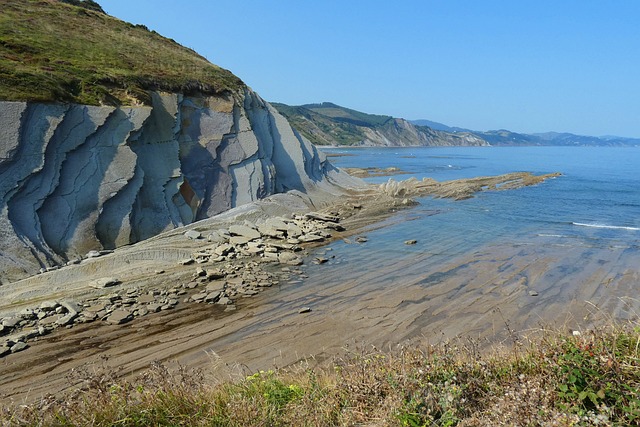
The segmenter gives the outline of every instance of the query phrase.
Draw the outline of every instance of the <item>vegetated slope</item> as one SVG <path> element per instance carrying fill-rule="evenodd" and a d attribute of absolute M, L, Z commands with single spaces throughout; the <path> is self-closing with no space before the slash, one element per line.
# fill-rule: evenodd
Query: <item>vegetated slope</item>
<path fill-rule="evenodd" d="M 212 64 L 193 51 L 140 25 L 134 25 L 102 13 L 99 5 L 94 2 L 43 0 L 0 0 L 0 99 L 11 101 L 60 101 L 94 105 L 133 105 L 150 103 L 149 90 L 163 90 L 169 92 L 213 94 L 241 88 L 245 84 L 230 72 Z"/>
<path fill-rule="evenodd" d="M 332 103 L 310 104 L 299 106 L 290 106 L 278 103 L 272 103 L 274 107 L 287 118 L 294 128 L 312 142 L 318 145 L 371 146 L 470 146 L 489 145 L 483 139 L 469 133 L 454 133 L 439 131 L 426 126 L 416 126 L 403 119 L 389 116 L 368 114 L 336 105 Z"/>

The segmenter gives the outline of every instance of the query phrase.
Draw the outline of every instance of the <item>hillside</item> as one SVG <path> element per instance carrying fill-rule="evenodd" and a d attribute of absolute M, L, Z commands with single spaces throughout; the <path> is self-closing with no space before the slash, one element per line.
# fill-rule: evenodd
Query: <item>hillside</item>
<path fill-rule="evenodd" d="M 94 105 L 124 105 L 151 104 L 149 89 L 188 94 L 213 94 L 237 90 L 245 85 L 229 71 L 212 64 L 195 52 L 140 25 L 131 24 L 105 14 L 94 1 L 20 0 L 0 0 L 0 99 L 11 101 L 60 101 Z"/>
<path fill-rule="evenodd" d="M 412 120 L 411 123 L 415 125 L 425 125 L 440 130 L 444 130 L 448 132 L 468 132 L 486 141 L 493 146 L 640 146 L 640 139 L 636 138 L 628 138 L 616 136 L 600 136 L 600 137 L 580 135 L 569 133 L 550 132 L 529 134 L 518 133 L 503 129 L 486 131 L 477 131 L 456 127 L 451 127 L 444 124 L 427 120 Z"/>
<path fill-rule="evenodd" d="M 293 127 L 311 142 L 318 145 L 377 146 L 471 146 L 488 145 L 485 141 L 478 137 L 469 133 L 455 133 L 439 131 L 426 126 L 416 126 L 406 120 L 389 116 L 369 114 L 342 107 L 332 103 L 310 104 L 299 106 L 290 106 L 273 102 L 274 107 L 287 118 Z"/>

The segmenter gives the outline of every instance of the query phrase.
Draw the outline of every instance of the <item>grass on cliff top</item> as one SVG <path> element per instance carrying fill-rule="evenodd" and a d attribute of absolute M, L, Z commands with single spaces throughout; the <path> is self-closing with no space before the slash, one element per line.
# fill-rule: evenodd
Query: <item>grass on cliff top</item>
<path fill-rule="evenodd" d="M 404 348 L 382 353 L 374 348 L 350 353 L 323 369 L 302 366 L 285 370 L 261 372 L 207 384 L 201 372 L 171 371 L 158 364 L 134 382 L 117 380 L 108 369 L 101 374 L 91 373 L 84 378 L 85 387 L 72 399 L 47 398 L 35 405 L 6 407 L 0 414 L 0 422 L 7 425 L 78 426 L 208 425 L 213 426 L 447 426 L 545 425 L 566 426 L 640 425 L 640 330 L 631 328 L 607 328 L 576 336 L 547 332 L 531 345 L 519 345 L 515 339 L 513 349 L 487 355 L 479 350 L 479 343 L 469 340 Z"/>
<path fill-rule="evenodd" d="M 150 102 L 148 90 L 160 90 L 191 94 L 199 93 L 210 94 L 236 90 L 245 85 L 229 71 L 212 64 L 195 52 L 140 25 L 134 25 L 96 11 L 54 0 L 0 0 L 0 99 L 13 101 L 72 102 L 94 105 L 131 105 Z"/>

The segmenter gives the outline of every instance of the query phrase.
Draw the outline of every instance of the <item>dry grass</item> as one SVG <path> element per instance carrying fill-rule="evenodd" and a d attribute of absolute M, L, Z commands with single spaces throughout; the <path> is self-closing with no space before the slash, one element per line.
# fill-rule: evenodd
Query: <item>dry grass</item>
<path fill-rule="evenodd" d="M 206 425 L 223 426 L 398 426 L 593 425 L 638 425 L 640 421 L 640 330 L 629 327 L 609 327 L 576 336 L 564 336 L 546 331 L 536 342 L 488 353 L 480 350 L 479 343 L 468 339 L 434 345 L 411 346 L 385 352 L 372 348 L 348 352 L 329 367 L 312 369 L 302 366 L 276 371 L 261 371 L 245 377 L 215 381 L 205 380 L 205 373 L 183 369 L 170 370 L 159 363 L 134 381 L 122 381 L 110 372 L 77 373 L 84 377 L 84 387 L 73 396 L 58 398 L 51 396 L 33 405 L 4 408 L 0 420 L 7 425 L 78 426 Z"/>
<path fill-rule="evenodd" d="M 185 93 L 216 93 L 236 90 L 245 85 L 229 71 L 212 64 L 195 52 L 140 25 L 134 25 L 99 12 L 53 0 L 0 0 L 0 99 L 14 101 L 54 101 L 73 102 L 96 105 L 102 104 L 125 105 L 150 102 L 148 90 L 161 90 Z"/>

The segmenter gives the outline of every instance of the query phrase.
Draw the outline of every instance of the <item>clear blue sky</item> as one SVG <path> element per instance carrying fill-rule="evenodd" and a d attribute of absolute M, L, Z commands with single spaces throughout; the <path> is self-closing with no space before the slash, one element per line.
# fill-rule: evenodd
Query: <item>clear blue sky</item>
<path fill-rule="evenodd" d="M 475 130 L 506 129 L 521 132 L 566 131 L 580 134 L 640 137 L 640 0 L 595 1 L 591 0 L 406 0 L 387 1 L 361 0 L 97 0 L 108 13 L 126 21 L 144 25 L 200 53 L 214 63 L 232 71 L 267 100 L 294 105 L 327 101 L 362 111 L 411 119 L 428 119 Z"/>

